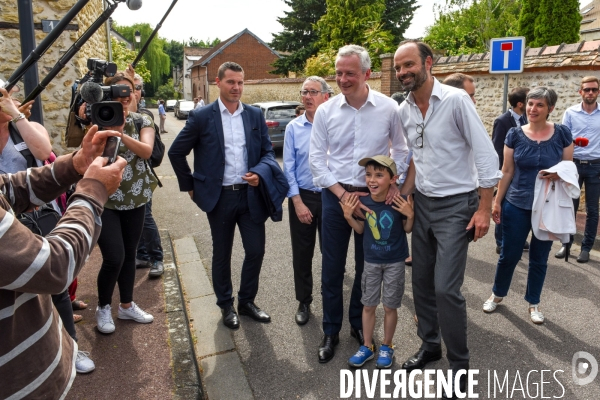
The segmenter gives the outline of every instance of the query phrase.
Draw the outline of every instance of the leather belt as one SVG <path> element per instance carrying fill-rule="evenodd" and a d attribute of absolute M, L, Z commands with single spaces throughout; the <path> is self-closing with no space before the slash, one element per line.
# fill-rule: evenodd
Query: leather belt
<path fill-rule="evenodd" d="M 358 187 L 348 184 L 340 183 L 341 186 L 348 192 L 368 192 L 368 188 L 366 187 Z"/>
<path fill-rule="evenodd" d="M 233 184 L 235 185 L 222 186 L 222 189 L 225 190 L 235 190 L 233 191 L 242 190 L 246 190 L 248 186 L 248 184 Z"/>
<path fill-rule="evenodd" d="M 600 159 L 586 160 L 573 159 L 573 161 L 575 164 L 586 165 L 596 165 L 600 164 Z"/>

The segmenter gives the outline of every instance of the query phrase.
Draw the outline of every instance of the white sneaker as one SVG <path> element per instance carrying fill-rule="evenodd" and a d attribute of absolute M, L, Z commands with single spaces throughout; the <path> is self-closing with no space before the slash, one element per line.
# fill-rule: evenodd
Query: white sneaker
<path fill-rule="evenodd" d="M 118 315 L 118 319 L 128 319 L 133 320 L 140 323 L 149 323 L 153 322 L 153 316 L 147 313 L 137 306 L 137 304 L 131 301 L 131 308 L 123 308 L 119 304 Z"/>
<path fill-rule="evenodd" d="M 111 311 L 111 305 L 107 305 L 103 307 L 97 306 L 96 311 L 97 329 L 102 333 L 108 334 L 115 332 L 115 326 L 112 318 Z"/>
<path fill-rule="evenodd" d="M 495 311 L 498 305 L 503 299 L 503 297 L 498 297 L 496 296 L 492 293 L 491 297 L 483 303 L 483 311 L 486 313 L 491 313 Z"/>
<path fill-rule="evenodd" d="M 95 368 L 95 364 L 89 357 L 89 352 L 78 351 L 75 364 L 76 372 L 83 374 L 92 372 Z"/>
<path fill-rule="evenodd" d="M 544 315 L 540 312 L 538 308 L 539 304 L 534 305 L 530 304 L 529 307 L 531 321 L 536 324 L 543 324 L 544 322 Z"/>

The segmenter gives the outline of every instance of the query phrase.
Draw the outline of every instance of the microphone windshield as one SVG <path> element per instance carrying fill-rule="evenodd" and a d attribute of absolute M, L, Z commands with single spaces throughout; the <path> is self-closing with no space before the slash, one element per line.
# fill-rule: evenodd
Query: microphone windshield
<path fill-rule="evenodd" d="M 582 147 L 586 147 L 589 143 L 589 139 L 588 139 L 584 137 L 578 137 L 574 139 L 575 146 L 576 145 Z"/>
<path fill-rule="evenodd" d="M 142 0 L 127 0 L 126 4 L 130 10 L 135 10 L 133 11 L 140 9 L 142 6 Z"/>
<path fill-rule="evenodd" d="M 80 91 L 81 96 L 85 102 L 89 104 L 93 104 L 102 101 L 103 97 L 103 91 L 101 86 L 96 83 L 92 82 L 86 82 L 81 86 Z"/>

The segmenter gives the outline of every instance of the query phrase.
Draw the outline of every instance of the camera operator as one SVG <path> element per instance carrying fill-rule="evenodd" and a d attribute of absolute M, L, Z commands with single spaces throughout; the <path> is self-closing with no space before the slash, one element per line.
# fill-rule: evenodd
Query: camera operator
<path fill-rule="evenodd" d="M 74 378 L 74 365 L 78 350 L 77 345 L 63 328 L 58 315 L 53 309 L 50 294 L 64 291 L 74 277 L 78 274 L 99 236 L 101 225 L 97 223 L 107 197 L 117 189 L 126 163 L 123 158 L 106 167 L 106 159 L 100 157 L 108 136 L 116 136 L 119 132 L 98 132 L 95 125 L 84 138 L 81 149 L 75 153 L 59 157 L 53 164 L 12 174 L 0 174 L 0 263 L 2 270 L 0 281 L 0 343 L 3 355 L 0 359 L 0 376 L 4 377 L 0 386 L 0 398 L 64 398 Z M 38 236 L 16 221 L 15 214 L 45 203 L 55 198 L 78 180 L 77 189 L 71 197 L 67 210 L 55 229 L 46 237 Z M 6 103 L 7 99 L 2 101 L 3 110 Z"/>
<path fill-rule="evenodd" d="M 126 123 L 121 127 L 113 128 L 121 132 L 121 142 L 118 152 L 127 162 L 121 185 L 106 203 L 102 217 L 103 230 L 98 240 L 103 259 L 102 265 L 97 278 L 98 294 L 98 305 L 96 311 L 97 328 L 101 332 L 107 334 L 114 332 L 115 328 L 111 312 L 111 302 L 115 286 L 118 282 L 120 297 L 120 304 L 118 310 L 118 319 L 130 319 L 140 323 L 149 323 L 153 321 L 153 316 L 145 312 L 133 302 L 133 295 L 136 269 L 135 262 L 137 246 L 142 233 L 146 204 L 151 200 L 152 192 L 157 182 L 147 166 L 147 161 L 151 156 L 154 140 L 154 130 L 152 120 L 146 116 L 129 111 L 131 104 L 136 101 L 134 93 L 134 82 L 123 72 L 117 72 L 113 77 L 105 78 L 104 86 L 125 85 L 129 87 L 129 96 L 111 99 L 122 104 Z M 85 118 L 85 102 L 80 109 L 80 117 Z M 136 119 L 139 123 L 139 132 L 137 126 Z"/>

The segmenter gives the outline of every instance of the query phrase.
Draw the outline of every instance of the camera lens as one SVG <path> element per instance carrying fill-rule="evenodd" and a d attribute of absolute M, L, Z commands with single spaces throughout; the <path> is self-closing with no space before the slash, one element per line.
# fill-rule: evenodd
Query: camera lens
<path fill-rule="evenodd" d="M 109 107 L 103 107 L 99 110 L 98 115 L 102 121 L 110 121 L 114 118 L 115 114 L 115 110 L 113 108 Z"/>

